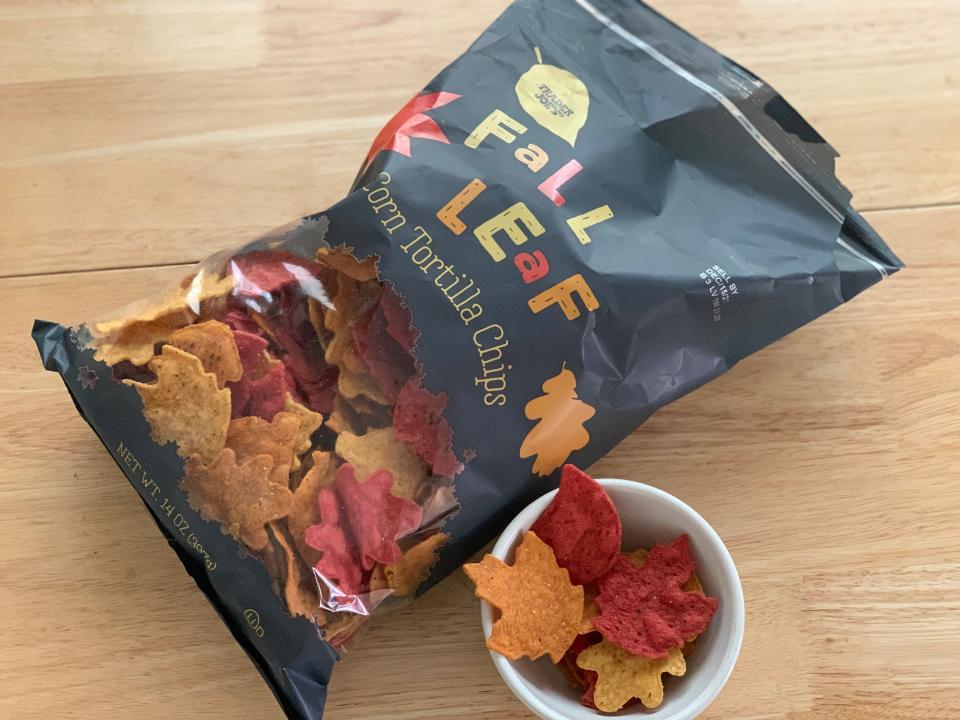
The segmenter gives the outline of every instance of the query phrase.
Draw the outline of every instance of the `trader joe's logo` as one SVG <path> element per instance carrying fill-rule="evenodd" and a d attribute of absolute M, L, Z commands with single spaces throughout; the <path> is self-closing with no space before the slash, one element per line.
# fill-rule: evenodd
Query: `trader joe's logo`
<path fill-rule="evenodd" d="M 581 80 L 568 71 L 553 65 L 544 64 L 539 48 L 533 48 L 537 58 L 537 63 L 521 76 L 514 88 L 521 106 L 538 124 L 574 146 L 579 132 L 586 122 L 589 106 L 589 97 L 586 86 Z"/>

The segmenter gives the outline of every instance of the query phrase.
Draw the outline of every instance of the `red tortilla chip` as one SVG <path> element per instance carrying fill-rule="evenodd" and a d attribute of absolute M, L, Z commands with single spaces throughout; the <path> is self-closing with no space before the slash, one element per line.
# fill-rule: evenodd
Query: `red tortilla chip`
<path fill-rule="evenodd" d="M 275 293 L 287 286 L 294 285 L 310 286 L 318 282 L 325 272 L 325 267 L 309 259 L 288 252 L 276 250 L 262 250 L 236 256 L 230 261 L 230 271 L 233 278 L 232 295 L 239 297 L 252 297 L 256 298 Z"/>
<path fill-rule="evenodd" d="M 284 376 L 284 366 L 278 362 L 264 364 L 268 341 L 260 335 L 237 329 L 234 333 L 243 371 L 240 381 L 226 383 L 231 390 L 232 418 L 256 416 L 269 421 L 283 409 L 285 402 L 286 384 Z"/>
<path fill-rule="evenodd" d="M 233 306 L 222 319 L 222 322 L 232 328 L 235 332 L 242 331 L 253 334 L 259 334 L 260 330 L 256 322 L 243 310 Z"/>
<path fill-rule="evenodd" d="M 452 478 L 463 469 L 452 449 L 452 428 L 442 416 L 447 404 L 447 395 L 443 393 L 435 394 L 423 388 L 419 379 L 415 377 L 409 380 L 400 391 L 393 410 L 394 433 L 397 438 L 406 443 L 428 464 L 435 475 Z"/>
<path fill-rule="evenodd" d="M 381 309 L 377 309 L 365 324 L 359 322 L 354 325 L 354 344 L 356 352 L 365 363 L 370 373 L 377 381 L 385 396 L 389 402 L 395 402 L 402 387 L 416 372 L 413 356 L 392 338 L 388 332 L 387 321 Z"/>
<path fill-rule="evenodd" d="M 599 581 L 600 592 L 596 599 L 601 614 L 593 620 L 594 627 L 602 633 L 605 639 L 634 655 L 650 658 L 667 658 L 670 649 L 683 647 L 686 640 L 703 632 L 716 611 L 718 600 L 700 593 L 683 591 L 683 586 L 695 571 L 695 562 L 690 554 L 688 536 L 684 534 L 668 545 L 656 545 L 648 552 L 644 566 L 638 567 L 626 554 L 618 557 L 611 571 Z"/>
<path fill-rule="evenodd" d="M 391 286 L 387 286 L 381 295 L 380 306 L 386 321 L 386 328 L 388 333 L 400 347 L 411 353 L 421 332 L 413 325 L 412 316 L 409 309 L 405 306 L 399 296 Z"/>
<path fill-rule="evenodd" d="M 378 470 L 362 482 L 358 481 L 356 472 L 352 465 L 345 463 L 337 469 L 335 487 L 343 506 L 346 522 L 349 527 L 359 554 L 362 567 L 368 571 L 378 563 L 385 564 L 397 562 L 402 558 L 402 551 L 396 542 L 419 527 L 422 517 L 422 510 L 415 502 L 397 497 L 391 491 L 394 481 L 392 474 L 386 470 Z"/>
<path fill-rule="evenodd" d="M 340 504 L 336 494 L 331 488 L 321 488 L 317 500 L 320 523 L 306 527 L 305 538 L 307 545 L 321 552 L 323 556 L 315 563 L 315 568 L 325 582 L 345 594 L 355 594 L 361 592 L 363 587 L 363 575 L 356 547 L 348 534 Z"/>
<path fill-rule="evenodd" d="M 608 572 L 618 558 L 621 544 L 622 528 L 617 510 L 601 485 L 588 475 L 574 466 L 567 463 L 563 468 L 559 492 L 530 529 L 553 549 L 561 566 L 567 568 L 574 584 L 583 584 L 599 578 Z"/>

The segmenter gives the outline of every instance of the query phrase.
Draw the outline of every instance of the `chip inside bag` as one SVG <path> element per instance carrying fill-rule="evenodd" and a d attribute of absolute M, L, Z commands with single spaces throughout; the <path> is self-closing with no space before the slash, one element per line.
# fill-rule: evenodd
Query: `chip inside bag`
<path fill-rule="evenodd" d="M 768 85 L 638 2 L 615 0 L 517 0 L 465 52 L 404 105 L 375 138 L 346 197 L 334 206 L 207 259 L 178 282 L 128 307 L 73 327 L 37 320 L 33 333 L 45 367 L 60 374 L 74 402 L 135 488 L 187 568 L 266 678 L 289 717 L 320 719 L 333 666 L 371 616 L 437 583 L 495 536 L 521 506 L 556 484 L 565 462 L 587 467 L 662 406 L 714 378 L 744 357 L 837 306 L 900 268 L 900 261 L 850 205 L 850 195 L 834 175 L 835 151 Z M 605 556 L 575 534 L 561 554 L 579 581 L 607 572 Z M 543 651 L 556 655 L 580 621 L 576 597 L 569 616 Z M 573 509 L 540 529 L 548 534 L 584 524 Z M 584 655 L 590 668 L 610 660 Z"/>

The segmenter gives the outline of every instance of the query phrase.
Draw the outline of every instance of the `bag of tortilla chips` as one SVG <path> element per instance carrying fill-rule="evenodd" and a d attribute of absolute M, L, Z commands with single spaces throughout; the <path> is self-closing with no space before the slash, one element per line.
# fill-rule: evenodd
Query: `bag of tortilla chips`
<path fill-rule="evenodd" d="M 334 206 L 206 261 L 174 286 L 106 318 L 70 328 L 38 320 L 33 332 L 45 366 L 61 375 L 75 403 L 136 489 L 186 567 L 263 673 L 290 717 L 320 718 L 334 662 L 370 614 L 433 585 L 493 537 L 520 507 L 555 484 L 565 461 L 587 467 L 662 406 L 714 378 L 742 358 L 858 294 L 900 267 L 898 259 L 850 205 L 850 195 L 834 176 L 835 152 L 770 86 L 637 2 L 622 0 L 518 0 L 459 58 L 405 104 L 374 140 L 346 197 Z"/>

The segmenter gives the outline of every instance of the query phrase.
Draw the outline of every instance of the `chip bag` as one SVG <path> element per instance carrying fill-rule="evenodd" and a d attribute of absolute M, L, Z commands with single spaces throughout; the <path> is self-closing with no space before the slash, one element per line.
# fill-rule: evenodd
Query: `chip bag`
<path fill-rule="evenodd" d="M 712 379 L 747 355 L 851 298 L 901 267 L 896 257 L 850 205 L 850 195 L 834 176 L 835 152 L 770 86 L 637 2 L 621 0 L 517 0 L 465 53 L 405 104 L 374 140 L 346 197 L 334 206 L 202 263 L 179 282 L 145 301 L 75 328 L 37 321 L 33 332 L 45 366 L 61 375 L 79 410 L 115 458 L 196 581 L 262 672 L 291 718 L 320 718 L 333 664 L 372 614 L 436 583 L 492 538 L 521 506 L 556 484 L 564 462 L 587 467 L 662 406 Z M 601 561 L 571 546 L 568 561 L 585 578 L 600 572 Z M 578 520 L 574 513 L 552 520 L 558 528 Z M 601 595 L 602 618 L 613 612 Z"/>

